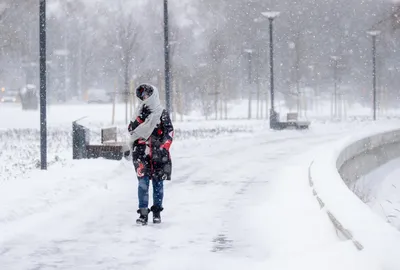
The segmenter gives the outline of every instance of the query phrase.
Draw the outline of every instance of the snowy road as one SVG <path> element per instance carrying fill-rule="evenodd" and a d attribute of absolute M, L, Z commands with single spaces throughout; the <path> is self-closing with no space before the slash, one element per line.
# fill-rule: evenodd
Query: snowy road
<path fill-rule="evenodd" d="M 163 224 L 140 227 L 134 224 L 137 215 L 136 178 L 131 164 L 97 160 L 72 162 L 64 166 L 55 166 L 46 173 L 38 172 L 25 179 L 2 183 L 0 190 L 0 261 L 1 269 L 228 269 L 375 269 L 373 262 L 365 260 L 365 254 L 357 253 L 351 243 L 340 241 L 328 219 L 315 200 L 307 183 L 307 167 L 312 159 L 312 152 L 347 133 L 348 129 L 344 128 L 338 131 L 327 130 L 300 132 L 295 131 L 275 132 L 266 131 L 211 140 L 197 140 L 176 142 L 173 147 L 174 173 L 173 181 L 166 183 Z"/>

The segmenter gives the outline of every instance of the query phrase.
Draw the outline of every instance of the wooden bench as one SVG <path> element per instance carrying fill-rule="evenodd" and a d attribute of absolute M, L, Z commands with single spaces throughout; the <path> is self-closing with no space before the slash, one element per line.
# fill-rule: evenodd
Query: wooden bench
<path fill-rule="evenodd" d="M 279 130 L 286 129 L 308 129 L 310 124 L 310 122 L 308 121 L 299 121 L 298 118 L 298 113 L 287 113 L 286 118 L 286 122 L 277 122 L 276 125 L 276 129 L 281 129 Z"/>
<path fill-rule="evenodd" d="M 310 122 L 308 121 L 300 121 L 296 122 L 296 128 L 299 129 L 308 129 L 310 125 Z"/>
<path fill-rule="evenodd" d="M 117 141 L 117 129 L 116 127 L 112 127 L 110 128 L 105 128 L 101 129 L 101 144 L 106 144 L 111 143 L 109 142 L 116 143 Z"/>
<path fill-rule="evenodd" d="M 298 113 L 287 113 L 286 118 L 286 128 L 297 128 L 298 117 Z"/>
<path fill-rule="evenodd" d="M 122 160 L 125 143 L 117 141 L 117 127 L 105 128 L 101 129 L 101 144 L 94 145 L 90 143 L 90 131 L 85 127 L 79 124 L 75 121 L 73 124 L 73 159 L 103 158 L 107 159 L 116 160 Z"/>
<path fill-rule="evenodd" d="M 308 121 L 299 121 L 298 118 L 298 113 L 287 113 L 287 118 L 288 126 L 294 127 L 297 129 L 308 129 L 310 124 L 310 122 Z"/>
<path fill-rule="evenodd" d="M 117 137 L 117 127 L 112 127 L 108 128 L 101 128 L 101 145 L 87 145 L 88 158 L 97 158 L 101 157 L 107 159 L 118 160 L 122 159 L 123 153 L 124 143 L 118 142 Z"/>
<path fill-rule="evenodd" d="M 298 120 L 298 113 L 287 113 L 287 122 L 297 122 Z"/>
<path fill-rule="evenodd" d="M 87 158 L 102 158 L 114 160 L 121 160 L 123 156 L 123 146 L 121 145 L 88 145 L 86 146 L 87 152 Z"/>

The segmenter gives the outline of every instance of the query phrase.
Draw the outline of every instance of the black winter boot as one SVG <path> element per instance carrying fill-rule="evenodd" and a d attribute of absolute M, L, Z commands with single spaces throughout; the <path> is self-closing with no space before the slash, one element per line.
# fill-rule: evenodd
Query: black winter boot
<path fill-rule="evenodd" d="M 153 213 L 153 223 L 157 224 L 161 223 L 161 217 L 160 212 L 163 211 L 163 208 L 158 206 L 153 206 L 152 205 L 151 210 Z"/>
<path fill-rule="evenodd" d="M 136 221 L 137 224 L 140 225 L 147 225 L 148 221 L 148 215 L 150 211 L 148 208 L 142 208 L 137 210 L 137 213 L 141 215 L 139 217 Z"/>

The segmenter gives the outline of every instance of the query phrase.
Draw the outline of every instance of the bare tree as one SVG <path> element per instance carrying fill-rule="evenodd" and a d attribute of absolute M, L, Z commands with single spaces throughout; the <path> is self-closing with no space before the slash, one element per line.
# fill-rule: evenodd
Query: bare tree
<path fill-rule="evenodd" d="M 396 67 L 400 57 L 398 50 L 400 43 L 396 30 L 399 26 L 399 9 L 396 5 L 384 0 L 369 1 L 349 0 L 323 1 L 316 0 L 292 1 L 233 0 L 227 1 L 204 0 L 198 1 L 171 1 L 170 9 L 173 50 L 171 60 L 176 84 L 175 101 L 184 106 L 176 106 L 181 114 L 185 110 L 203 103 L 204 111 L 216 112 L 217 116 L 227 115 L 227 104 L 238 98 L 247 76 L 246 68 L 247 62 L 239 60 L 244 48 L 260 49 L 261 61 L 259 75 L 266 80 L 257 80 L 259 91 L 268 93 L 268 20 L 257 24 L 253 21 L 262 17 L 261 12 L 269 9 L 281 11 L 281 15 L 274 23 L 274 41 L 277 65 L 275 75 L 276 91 L 285 95 L 286 107 L 297 106 L 299 111 L 303 110 L 300 93 L 303 86 L 311 85 L 308 67 L 313 63 L 319 63 L 314 85 L 320 86 L 322 96 L 326 96 L 332 83 L 332 71 L 329 65 L 329 55 L 345 55 L 348 63 L 342 79 L 349 88 L 370 89 L 370 40 L 365 35 L 365 31 L 377 24 L 383 32 L 379 39 L 379 56 L 385 61 L 378 79 L 386 87 L 394 102 L 398 95 L 396 88 L 400 81 Z M 127 1 L 51 0 L 49 4 L 48 45 L 49 59 L 54 60 L 52 52 L 63 47 L 66 40 L 70 55 L 63 62 L 68 66 L 71 79 L 71 90 L 88 88 L 95 85 L 104 88 L 112 88 L 118 82 L 125 101 L 129 90 L 129 83 L 132 79 L 149 81 L 163 85 L 163 19 L 162 6 L 159 1 Z M 38 27 L 37 0 L 2 0 L 0 4 L 0 83 L 7 85 L 23 86 L 28 68 L 23 67 L 24 62 L 34 64 L 38 57 Z M 53 81 L 55 72 L 61 81 L 66 74 L 62 66 L 57 66 L 49 68 L 49 81 Z M 353 102 L 369 103 L 368 91 L 364 89 L 363 94 L 351 93 Z M 206 63 L 203 77 L 198 75 L 199 63 Z M 36 78 L 38 67 L 32 67 L 32 77 Z M 288 49 L 288 43 L 294 44 L 293 50 Z M 393 68 L 389 79 L 387 68 Z M 49 87 L 49 91 L 53 91 L 58 87 Z M 293 96 L 287 89 L 293 88 Z M 209 95 L 219 91 L 220 95 Z"/>
<path fill-rule="evenodd" d="M 15 84 L 9 80 L 13 77 L 16 81 L 25 82 L 24 78 L 28 77 L 27 73 L 31 73 L 34 67 L 32 63 L 38 53 L 38 50 L 34 50 L 35 47 L 33 41 L 35 38 L 32 30 L 30 26 L 36 21 L 38 22 L 38 18 L 35 18 L 31 12 L 34 10 L 35 5 L 35 1 L 26 1 L 22 3 L 18 1 L 5 0 L 0 2 L 0 30 L 2 38 L 0 42 L 0 53 L 1 57 L 0 62 L 0 73 L 2 84 L 5 80 L 9 86 Z M 21 15 L 25 11 L 29 11 L 25 14 L 21 20 Z"/>
<path fill-rule="evenodd" d="M 209 48 L 211 56 L 211 60 L 212 66 L 211 64 L 212 76 L 212 82 L 213 87 L 211 88 L 215 91 L 210 92 L 209 95 L 213 95 L 214 97 L 215 119 L 219 118 L 218 117 L 218 107 L 219 97 L 221 94 L 222 73 L 224 61 L 227 55 L 227 43 L 225 43 L 224 36 L 217 33 L 217 30 L 215 30 L 215 34 L 216 33 L 210 42 Z"/>
<path fill-rule="evenodd" d="M 125 122 L 128 123 L 128 107 L 130 92 L 130 79 L 132 72 L 132 65 L 135 59 L 135 53 L 138 49 L 139 46 L 138 39 L 141 29 L 139 24 L 135 20 L 135 14 L 131 11 L 126 11 L 121 1 L 119 3 L 119 13 L 116 19 L 115 29 L 117 45 L 123 76 L 123 94 L 125 105 Z"/>

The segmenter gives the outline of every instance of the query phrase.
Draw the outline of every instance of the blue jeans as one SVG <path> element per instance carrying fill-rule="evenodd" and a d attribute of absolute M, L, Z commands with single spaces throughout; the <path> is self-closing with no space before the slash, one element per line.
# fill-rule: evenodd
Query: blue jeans
<path fill-rule="evenodd" d="M 149 183 L 150 181 L 148 177 L 141 177 L 143 178 L 139 178 L 138 185 L 139 208 L 148 208 L 149 200 Z M 155 206 L 162 207 L 163 197 L 164 194 L 163 189 L 163 181 L 161 180 L 152 180 L 153 192 L 153 205 Z"/>

